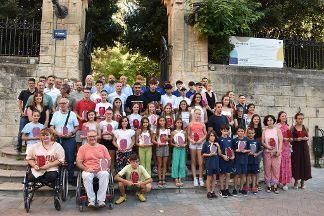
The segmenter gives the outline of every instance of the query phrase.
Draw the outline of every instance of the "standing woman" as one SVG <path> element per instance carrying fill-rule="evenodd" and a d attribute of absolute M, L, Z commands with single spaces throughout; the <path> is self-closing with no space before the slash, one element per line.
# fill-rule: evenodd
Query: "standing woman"
<path fill-rule="evenodd" d="M 273 192 L 277 194 L 279 193 L 278 188 L 279 179 L 280 173 L 281 155 L 282 147 L 282 135 L 281 130 L 275 127 L 275 117 L 272 115 L 267 115 L 264 119 L 264 126 L 267 127 L 263 130 L 262 137 L 262 144 L 264 148 L 264 171 L 265 181 L 267 185 L 267 192 L 270 193 L 273 186 Z"/>
<path fill-rule="evenodd" d="M 252 118 L 254 114 L 255 106 L 252 102 L 251 104 L 248 104 L 247 107 L 247 113 L 243 115 L 243 117 L 245 120 L 246 125 L 249 125 L 251 122 Z"/>
<path fill-rule="evenodd" d="M 279 129 L 281 130 L 283 138 L 283 143 L 281 157 L 280 175 L 279 182 L 282 187 L 282 189 L 286 191 L 288 190 L 288 186 L 287 185 L 291 183 L 292 174 L 291 167 L 291 156 L 290 145 L 290 141 L 292 141 L 291 136 L 291 132 L 287 123 L 287 115 L 284 111 L 280 111 L 278 115 L 277 124 Z"/>
<path fill-rule="evenodd" d="M 232 135 L 234 131 L 233 130 L 234 122 L 234 118 L 233 113 L 234 115 L 234 110 L 232 109 L 230 104 L 230 100 L 228 96 L 224 95 L 222 98 L 221 103 L 222 101 L 222 110 L 221 114 L 227 117 L 230 127 L 230 136 Z"/>
<path fill-rule="evenodd" d="M 189 110 L 191 114 L 191 121 L 194 117 L 194 112 L 197 108 L 198 109 L 201 111 L 200 122 L 205 124 L 208 121 L 206 107 L 203 106 L 203 104 L 202 95 L 199 93 L 195 93 L 193 96 L 191 104 Z"/>
<path fill-rule="evenodd" d="M 214 112 L 213 110 L 215 106 L 215 104 L 217 100 L 215 93 L 212 90 L 212 86 L 210 83 L 206 85 L 206 93 L 205 91 L 208 106 L 207 107 L 207 112 L 208 118 L 212 116 L 213 114 L 214 116 Z"/>
<path fill-rule="evenodd" d="M 49 110 L 47 106 L 44 106 L 43 99 L 43 93 L 37 91 L 34 94 L 32 102 L 32 105 L 26 107 L 26 113 L 28 117 L 29 122 L 32 122 L 33 120 L 33 111 L 35 110 L 39 111 L 40 115 L 39 121 L 38 122 L 42 124 L 46 127 L 48 127 L 49 119 Z"/>
<path fill-rule="evenodd" d="M 293 177 L 295 181 L 294 185 L 294 189 L 298 189 L 298 180 L 301 180 L 301 189 L 304 189 L 305 183 L 308 179 L 312 178 L 311 173 L 311 168 L 309 151 L 309 147 L 307 142 L 309 138 L 308 129 L 303 124 L 304 116 L 305 115 L 301 113 L 297 113 L 295 116 L 296 125 L 292 127 L 291 131 L 292 131 L 293 142 L 292 147 L 293 151 L 291 156 L 292 168 L 292 177 Z"/>

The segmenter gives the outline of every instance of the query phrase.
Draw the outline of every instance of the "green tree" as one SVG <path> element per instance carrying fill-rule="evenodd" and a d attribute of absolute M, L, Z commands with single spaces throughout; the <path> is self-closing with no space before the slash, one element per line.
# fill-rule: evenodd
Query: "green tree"
<path fill-rule="evenodd" d="M 115 20 L 113 15 L 118 12 L 119 9 L 117 5 L 118 0 L 94 0 L 90 1 L 89 6 L 87 13 L 86 20 L 86 32 L 92 31 L 93 35 L 93 46 L 96 47 L 114 46 L 116 41 L 118 41 L 123 32 L 123 27 Z"/>
<path fill-rule="evenodd" d="M 8 18 L 12 19 L 16 18 L 21 19 L 30 20 L 34 19 L 39 22 L 41 21 L 42 9 L 42 1 L 40 0 L 2 0 L 0 6 L 0 19 L 4 19 L 8 17 Z"/>
<path fill-rule="evenodd" d="M 127 48 L 119 45 L 113 48 L 96 48 L 92 55 L 92 66 L 94 73 L 94 77 L 97 78 L 101 74 L 107 75 L 112 74 L 116 77 L 121 77 L 119 76 L 124 75 L 128 77 L 128 82 L 132 84 L 135 80 L 136 75 L 141 75 L 147 79 L 153 76 L 159 76 L 159 65 L 155 62 L 143 56 L 138 53 L 129 53 Z"/>
<path fill-rule="evenodd" d="M 311 0 L 259 0 L 263 6 L 259 9 L 264 12 L 265 16 L 263 17 L 253 25 L 253 30 L 257 36 L 264 37 L 285 39 L 286 38 L 292 38 L 299 39 L 320 41 L 324 41 L 324 2 Z"/>
<path fill-rule="evenodd" d="M 145 56 L 146 56 L 155 61 L 159 61 L 160 55 L 159 57 L 160 44 L 161 36 L 167 36 L 167 15 L 166 8 L 162 5 L 161 0 L 133 0 L 127 12 L 124 16 L 124 21 L 126 25 L 125 34 L 123 39 L 123 43 L 133 52 L 138 52 Z"/>
<path fill-rule="evenodd" d="M 257 10 L 261 6 L 258 2 L 246 0 L 202 0 L 197 11 L 196 21 L 195 24 L 201 36 L 209 38 L 209 60 L 214 62 L 223 63 L 227 61 L 229 53 L 233 47 L 229 42 L 229 37 L 235 35 L 249 36 L 252 34 L 251 25 L 257 21 L 263 14 Z"/>

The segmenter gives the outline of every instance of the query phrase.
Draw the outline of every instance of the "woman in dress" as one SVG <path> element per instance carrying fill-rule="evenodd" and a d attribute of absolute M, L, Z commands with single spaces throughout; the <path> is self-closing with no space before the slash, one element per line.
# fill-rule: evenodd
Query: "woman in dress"
<path fill-rule="evenodd" d="M 301 113 L 297 113 L 295 116 L 295 122 L 296 120 L 295 126 L 291 127 L 293 141 L 292 146 L 292 153 L 291 157 L 292 167 L 292 176 L 295 180 L 294 185 L 294 189 L 298 189 L 298 180 L 301 180 L 301 189 L 304 189 L 305 185 L 305 181 L 306 181 L 311 178 L 312 178 L 311 173 L 311 168 L 309 151 L 309 147 L 307 141 L 309 140 L 308 135 L 309 137 L 308 129 L 303 125 L 304 115 Z"/>
<path fill-rule="evenodd" d="M 291 154 L 290 141 L 292 141 L 291 136 L 291 132 L 287 123 L 287 115 L 284 111 L 280 111 L 278 115 L 277 123 L 277 127 L 281 130 L 283 137 L 283 143 L 281 157 L 280 173 L 279 182 L 282 187 L 283 190 L 288 190 L 288 186 L 287 185 L 291 183 L 292 174 L 291 169 Z"/>

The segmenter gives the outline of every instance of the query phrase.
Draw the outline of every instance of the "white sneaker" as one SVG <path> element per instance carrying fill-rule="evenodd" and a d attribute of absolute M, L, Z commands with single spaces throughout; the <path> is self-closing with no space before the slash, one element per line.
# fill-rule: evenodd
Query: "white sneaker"
<path fill-rule="evenodd" d="M 199 184 L 202 188 L 204 186 L 204 182 L 202 178 L 200 179 L 199 180 Z"/>
<path fill-rule="evenodd" d="M 194 186 L 197 187 L 199 186 L 198 179 L 199 178 L 194 178 Z"/>
<path fill-rule="evenodd" d="M 95 203 L 91 201 L 88 203 L 88 207 L 90 208 L 94 208 L 95 207 Z"/>
<path fill-rule="evenodd" d="M 288 186 L 286 185 L 281 188 L 285 191 L 289 190 L 288 189 Z"/>

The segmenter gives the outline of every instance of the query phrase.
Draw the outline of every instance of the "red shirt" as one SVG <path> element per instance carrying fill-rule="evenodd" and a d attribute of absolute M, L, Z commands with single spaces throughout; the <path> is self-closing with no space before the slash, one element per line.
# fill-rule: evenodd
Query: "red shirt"
<path fill-rule="evenodd" d="M 96 104 L 92 101 L 91 100 L 87 101 L 83 99 L 77 103 L 75 107 L 75 111 L 77 114 L 78 115 L 82 118 L 84 114 L 83 114 L 85 110 L 87 112 L 91 110 L 95 110 Z M 84 122 L 86 122 L 86 120 L 82 121 L 79 119 L 78 118 L 79 124 L 79 128 L 81 131 Z"/>

